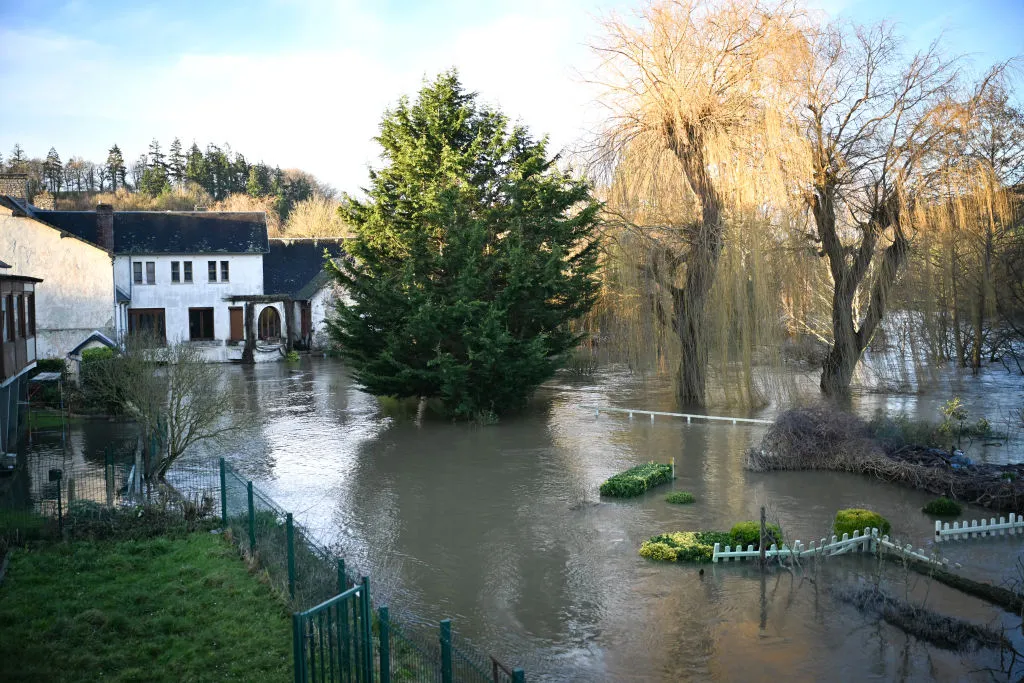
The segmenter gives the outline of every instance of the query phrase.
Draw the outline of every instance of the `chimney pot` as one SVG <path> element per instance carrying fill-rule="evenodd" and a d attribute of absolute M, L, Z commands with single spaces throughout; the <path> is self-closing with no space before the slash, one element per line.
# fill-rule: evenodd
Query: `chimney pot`
<path fill-rule="evenodd" d="M 113 207 L 109 204 L 98 204 L 96 208 L 97 231 L 98 245 L 109 251 L 113 252 L 114 245 L 113 222 Z"/>

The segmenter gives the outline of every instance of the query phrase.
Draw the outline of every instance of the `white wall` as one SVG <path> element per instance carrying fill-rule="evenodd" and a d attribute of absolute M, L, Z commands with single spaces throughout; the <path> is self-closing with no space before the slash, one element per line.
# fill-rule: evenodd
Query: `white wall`
<path fill-rule="evenodd" d="M 61 358 L 94 331 L 99 331 L 110 337 L 114 337 L 114 300 L 111 256 L 100 248 L 71 237 L 62 237 L 59 231 L 27 217 L 15 217 L 10 210 L 0 207 L 0 259 L 13 267 L 4 273 L 43 278 L 36 288 L 37 353 L 39 358 Z"/>
<path fill-rule="evenodd" d="M 262 254 L 229 255 L 218 254 L 162 255 L 117 255 L 115 268 L 118 286 L 132 297 L 128 308 L 161 308 L 165 310 L 167 339 L 171 342 L 189 340 L 189 308 L 214 308 L 214 338 L 222 343 L 230 337 L 229 306 L 244 306 L 226 301 L 226 297 L 237 295 L 259 295 L 263 293 L 263 277 Z M 132 262 L 143 262 L 143 278 L 145 282 L 146 262 L 155 262 L 155 284 L 136 284 L 133 280 Z M 218 282 L 208 282 L 207 263 L 212 260 L 217 262 Z M 178 261 L 182 281 L 176 284 L 171 281 L 171 261 Z M 220 282 L 220 261 L 229 261 L 229 282 Z M 193 268 L 193 283 L 184 282 L 184 261 L 191 261 Z"/>
<path fill-rule="evenodd" d="M 344 290 L 338 285 L 332 282 L 317 291 L 311 299 L 312 343 L 312 349 L 319 350 L 327 348 L 330 342 L 327 326 L 327 320 L 334 315 L 335 303 L 339 297 L 344 296 Z"/>

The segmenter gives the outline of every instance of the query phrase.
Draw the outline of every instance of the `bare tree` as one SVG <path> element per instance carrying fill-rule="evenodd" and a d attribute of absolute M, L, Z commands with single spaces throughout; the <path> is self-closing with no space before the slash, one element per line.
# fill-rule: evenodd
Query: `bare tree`
<path fill-rule="evenodd" d="M 660 0 L 646 5 L 639 24 L 614 18 L 606 23 L 608 39 L 595 48 L 604 60 L 598 82 L 607 89 L 602 100 L 612 113 L 596 158 L 608 192 L 609 221 L 630 233 L 633 241 L 646 244 L 651 256 L 643 265 L 651 284 L 670 293 L 669 310 L 657 309 L 661 325 L 671 329 L 679 343 L 677 394 L 682 405 L 704 405 L 708 364 L 708 305 L 725 242 L 726 223 L 735 212 L 785 203 L 787 166 L 799 164 L 801 143 L 793 122 L 794 100 L 792 86 L 800 63 L 807 60 L 802 16 L 792 5 L 740 0 L 707 3 L 696 0 Z"/>
<path fill-rule="evenodd" d="M 814 59 L 809 62 L 804 84 L 806 97 L 804 125 L 812 159 L 812 178 L 804 196 L 814 222 L 813 238 L 828 263 L 832 281 L 832 342 L 824 364 L 820 385 L 825 394 L 843 394 L 848 390 L 856 366 L 886 313 L 888 297 L 910 252 L 911 222 L 909 213 L 927 182 L 930 156 L 949 129 L 941 119 L 944 109 L 937 105 L 945 98 L 956 77 L 955 62 L 942 57 L 936 45 L 908 59 L 901 57 L 899 42 L 887 25 L 868 28 L 832 24 L 814 32 Z M 866 294 L 866 306 L 859 308 L 858 294 Z"/>
<path fill-rule="evenodd" d="M 205 362 L 199 349 L 185 342 L 163 345 L 144 337 L 134 336 L 127 339 L 123 350 L 108 360 L 93 361 L 82 375 L 87 389 L 95 399 L 117 407 L 139 424 L 147 445 L 156 440 L 159 452 L 147 454 L 146 476 L 162 479 L 173 463 L 195 444 L 215 439 L 249 424 L 246 417 L 232 414 L 231 402 L 222 383 L 222 372 L 218 365 Z"/>
<path fill-rule="evenodd" d="M 339 209 L 341 203 L 318 194 L 314 195 L 296 204 L 289 213 L 282 234 L 287 237 L 343 237 L 351 234 L 351 228 L 341 216 Z"/>

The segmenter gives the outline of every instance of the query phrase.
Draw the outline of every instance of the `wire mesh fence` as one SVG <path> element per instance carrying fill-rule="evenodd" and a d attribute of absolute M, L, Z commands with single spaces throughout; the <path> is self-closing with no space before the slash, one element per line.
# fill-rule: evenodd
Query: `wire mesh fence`
<path fill-rule="evenodd" d="M 220 467 L 222 518 L 241 549 L 266 572 L 269 579 L 289 600 L 297 616 L 317 605 L 327 604 L 341 593 L 365 585 L 369 597 L 369 580 L 359 576 L 329 548 L 321 544 L 281 506 L 221 460 Z M 513 682 L 524 680 L 521 670 L 510 670 L 453 633 L 449 620 L 441 622 L 440 629 L 432 634 L 422 626 L 400 623 L 389 616 L 386 605 L 373 618 L 372 654 L 376 673 L 373 678 L 382 681 L 422 681 L 444 683 L 463 681 L 470 683 Z M 316 670 L 328 680 L 350 680 L 330 677 L 330 663 L 339 661 L 343 654 L 335 649 L 347 641 L 340 638 L 332 640 L 325 624 L 305 620 L 303 630 L 295 632 L 296 680 L 307 680 L 309 671 Z M 317 643 L 309 643 L 309 637 L 325 638 L 326 651 Z"/>

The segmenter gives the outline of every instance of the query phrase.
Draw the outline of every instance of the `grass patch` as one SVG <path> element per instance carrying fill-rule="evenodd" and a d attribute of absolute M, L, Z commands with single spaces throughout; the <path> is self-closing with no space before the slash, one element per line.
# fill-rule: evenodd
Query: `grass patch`
<path fill-rule="evenodd" d="M 221 536 L 202 532 L 175 538 L 155 538 L 136 541 L 85 541 L 16 549 L 0 592 L 0 627 L 5 655 L 0 659 L 0 680 L 91 681 L 283 681 L 291 678 L 291 626 L 283 604 L 270 588 L 251 575 L 235 550 Z"/>
<path fill-rule="evenodd" d="M 641 547 L 639 553 L 643 557 L 654 560 L 676 562 L 711 562 L 715 543 L 720 543 L 723 547 L 730 542 L 730 534 L 712 531 L 703 531 L 695 532 L 687 531 L 657 535 L 644 542 Z"/>
<path fill-rule="evenodd" d="M 679 491 L 673 492 L 667 495 L 665 501 L 671 504 L 690 504 L 695 502 L 695 498 L 693 494 L 688 492 Z"/>
<path fill-rule="evenodd" d="M 671 481 L 672 465 L 651 462 L 633 467 L 626 471 L 613 476 L 601 484 L 599 494 L 614 497 L 634 497 L 642 494 L 654 486 Z"/>
<path fill-rule="evenodd" d="M 837 512 L 832 533 L 841 538 L 844 533 L 852 536 L 854 531 L 862 532 L 866 528 L 878 528 L 880 535 L 887 535 L 891 529 L 890 522 L 880 515 L 867 509 L 844 509 Z"/>
<path fill-rule="evenodd" d="M 943 517 L 955 517 L 960 515 L 962 511 L 962 507 L 956 502 L 946 497 L 940 497 L 929 502 L 922 510 L 926 514 Z"/>

